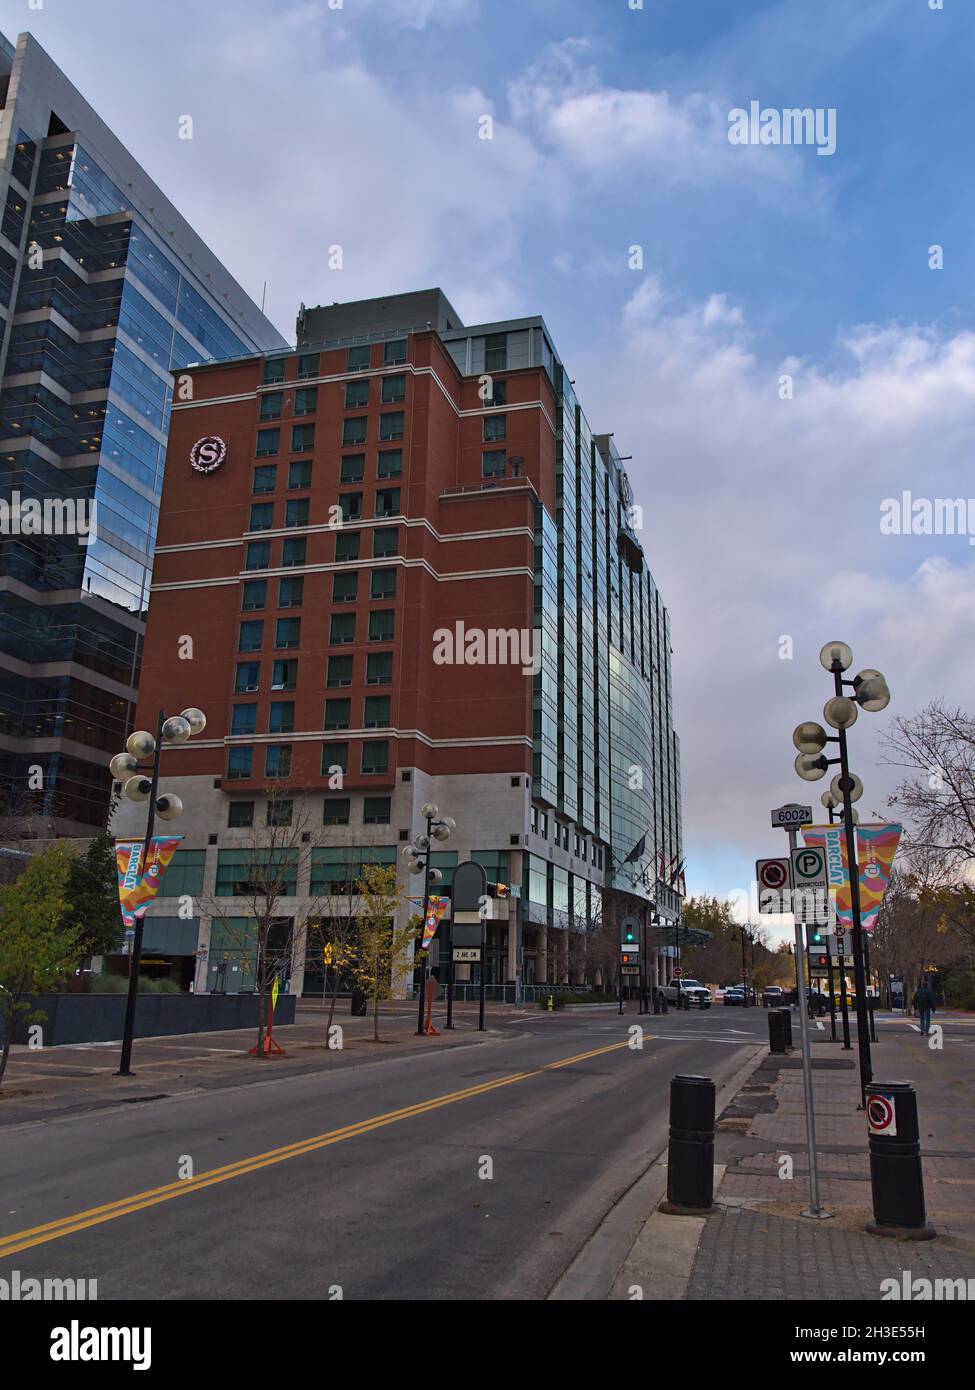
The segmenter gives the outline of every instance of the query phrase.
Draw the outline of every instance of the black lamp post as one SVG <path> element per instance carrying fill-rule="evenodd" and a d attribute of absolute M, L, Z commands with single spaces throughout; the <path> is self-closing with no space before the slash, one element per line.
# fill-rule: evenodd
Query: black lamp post
<path fill-rule="evenodd" d="M 149 801 L 145 839 L 139 856 L 138 881 L 141 882 L 146 871 L 156 817 L 173 821 L 182 813 L 182 799 L 174 794 L 158 796 L 161 751 L 164 745 L 180 745 L 205 728 L 207 718 L 198 708 L 188 708 L 179 715 L 168 718 L 163 710 L 159 711 L 156 736 L 144 730 L 134 732 L 127 740 L 126 751 L 111 758 L 110 769 L 114 778 L 123 782 L 123 795 L 135 802 Z M 136 916 L 130 959 L 128 989 L 119 1071 L 118 1076 L 132 1075 L 130 1068 L 144 927 L 144 915 Z M 152 757 L 152 769 L 149 775 L 139 772 L 139 762 Z"/>
<path fill-rule="evenodd" d="M 420 938 L 418 943 L 419 957 L 419 998 L 417 1035 L 422 1035 L 424 1030 L 424 1009 L 427 978 L 428 952 L 422 949 L 423 935 L 429 910 L 430 885 L 442 880 L 441 870 L 429 868 L 432 840 L 445 841 L 456 827 L 456 822 L 450 817 L 441 818 L 437 805 L 431 802 L 422 805 L 421 814 L 425 821 L 425 831 L 415 835 L 413 841 L 404 847 L 402 852 L 407 861 L 407 868 L 412 875 L 424 873 L 424 891 Z M 452 981 L 452 961 L 448 958 L 447 969 Z M 485 963 L 482 959 L 481 970 L 485 969 Z"/>
<path fill-rule="evenodd" d="M 841 642 L 829 642 L 820 652 L 821 665 L 834 677 L 834 694 L 824 707 L 824 719 L 838 733 L 829 737 L 821 726 L 814 723 L 800 724 L 794 732 L 793 740 L 799 751 L 795 764 L 798 775 L 808 781 L 819 780 L 831 765 L 840 764 L 840 773 L 832 779 L 831 790 L 836 801 L 842 799 L 844 828 L 851 893 L 853 928 L 852 936 L 861 1091 L 861 1108 L 865 1108 L 865 1089 L 872 1079 L 869 1013 L 866 996 L 866 976 L 864 962 L 864 935 L 861 919 L 853 801 L 860 798 L 863 788 L 860 778 L 850 772 L 846 732 L 856 720 L 859 707 L 873 713 L 884 709 L 891 698 L 885 678 L 877 670 L 865 669 L 852 680 L 844 680 L 842 673 L 853 664 L 852 648 Z M 827 759 L 822 752 L 828 742 L 839 744 L 839 759 Z M 853 689 L 853 698 L 844 694 L 844 686 Z"/>

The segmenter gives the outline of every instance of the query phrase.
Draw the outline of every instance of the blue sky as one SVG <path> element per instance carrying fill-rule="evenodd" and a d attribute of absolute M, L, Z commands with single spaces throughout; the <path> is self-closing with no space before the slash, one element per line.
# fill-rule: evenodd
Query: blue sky
<path fill-rule="evenodd" d="M 748 884 L 754 858 L 778 851 L 767 808 L 803 793 L 792 767 L 791 728 L 819 716 L 829 687 L 816 658 L 825 640 L 849 640 L 860 665 L 885 669 L 895 697 L 887 715 L 862 718 L 850 736 L 868 810 L 882 811 L 894 778 L 878 757 L 877 736 L 895 713 L 910 713 L 935 695 L 970 707 L 975 681 L 973 549 L 964 537 L 882 536 L 880 503 L 904 488 L 930 498 L 974 494 L 975 368 L 972 153 L 975 9 L 970 0 L 815 0 L 646 0 L 642 11 L 618 0 L 348 0 L 336 11 L 324 0 L 169 0 L 46 0 L 41 10 L 0 0 L 0 24 L 9 37 L 29 26 L 255 298 L 268 280 L 268 313 L 290 338 L 297 306 L 440 284 L 468 322 L 514 314 L 544 313 L 594 429 L 614 429 L 645 512 L 643 542 L 674 619 L 676 719 L 682 736 L 689 888 L 727 894 Z M 756 99 L 763 108 L 835 107 L 837 150 L 827 158 L 808 147 L 733 147 L 728 141 L 728 111 Z M 944 246 L 944 270 L 928 269 L 929 245 Z M 328 246 L 343 246 L 343 270 L 328 269 Z M 194 139 L 178 139 L 179 117 L 193 115 Z M 494 119 L 493 140 L 477 138 L 483 115 Z M 643 268 L 630 269 L 627 252 L 642 245 Z M 793 377 L 793 398 L 780 399 L 781 375 Z"/>

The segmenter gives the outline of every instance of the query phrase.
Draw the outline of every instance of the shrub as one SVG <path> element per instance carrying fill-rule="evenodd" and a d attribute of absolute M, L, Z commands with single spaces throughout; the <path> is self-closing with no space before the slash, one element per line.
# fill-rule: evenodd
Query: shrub
<path fill-rule="evenodd" d="M 106 974 L 101 974 L 92 977 L 90 983 L 90 992 L 96 994 L 122 994 L 128 991 L 128 980 L 126 976 Z"/>

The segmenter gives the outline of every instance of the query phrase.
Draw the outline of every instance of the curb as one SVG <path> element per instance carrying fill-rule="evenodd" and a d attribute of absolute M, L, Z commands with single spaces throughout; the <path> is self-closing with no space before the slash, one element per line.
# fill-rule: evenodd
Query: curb
<path fill-rule="evenodd" d="M 682 1251 L 678 1270 L 669 1265 L 663 1277 L 679 1282 L 685 1264 L 684 1287 L 689 1279 L 700 1236 L 707 1218 L 665 1217 L 656 1212 L 657 1204 L 666 1191 L 668 1146 L 666 1144 L 651 1160 L 648 1167 L 614 1205 L 546 1297 L 548 1301 L 603 1301 L 608 1299 L 636 1244 L 655 1222 L 675 1222 L 685 1229 L 693 1222 L 699 1222 L 696 1239 Z M 721 1087 L 716 1098 L 716 1121 L 767 1053 L 767 1043 L 763 1042 Z"/>

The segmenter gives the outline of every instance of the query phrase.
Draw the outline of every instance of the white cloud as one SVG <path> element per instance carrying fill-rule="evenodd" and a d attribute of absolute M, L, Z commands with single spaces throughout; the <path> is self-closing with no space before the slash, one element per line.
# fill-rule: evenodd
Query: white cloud
<path fill-rule="evenodd" d="M 630 472 L 646 517 L 642 541 L 673 620 L 676 720 L 681 737 L 690 887 L 721 876 L 727 891 L 748 885 L 753 859 L 778 848 L 767 821 L 770 806 L 822 792 L 824 783 L 804 788 L 793 771 L 792 728 L 803 719 L 818 718 L 831 687 L 817 660 L 822 644 L 838 637 L 851 643 L 859 666 L 877 666 L 888 674 L 894 700 L 883 716 L 862 715 L 850 737 L 854 761 L 866 785 L 864 807 L 881 813 L 896 777 L 879 762 L 878 734 L 894 715 L 913 712 L 936 694 L 970 707 L 975 683 L 975 553 L 964 537 L 940 539 L 880 535 L 880 500 L 907 485 L 918 495 L 968 495 L 975 442 L 975 345 L 970 334 L 888 325 L 859 327 L 839 343 L 840 367 L 790 360 L 796 399 L 778 399 L 779 364 L 762 359 L 743 312 L 719 293 L 687 304 L 649 275 L 624 307 L 616 330 L 595 343 L 588 358 L 570 363 L 583 388 L 583 402 L 602 402 L 594 429 L 613 428 L 620 446 L 637 455 Z M 779 639 L 785 635 L 794 642 L 794 659 L 779 660 Z"/>

